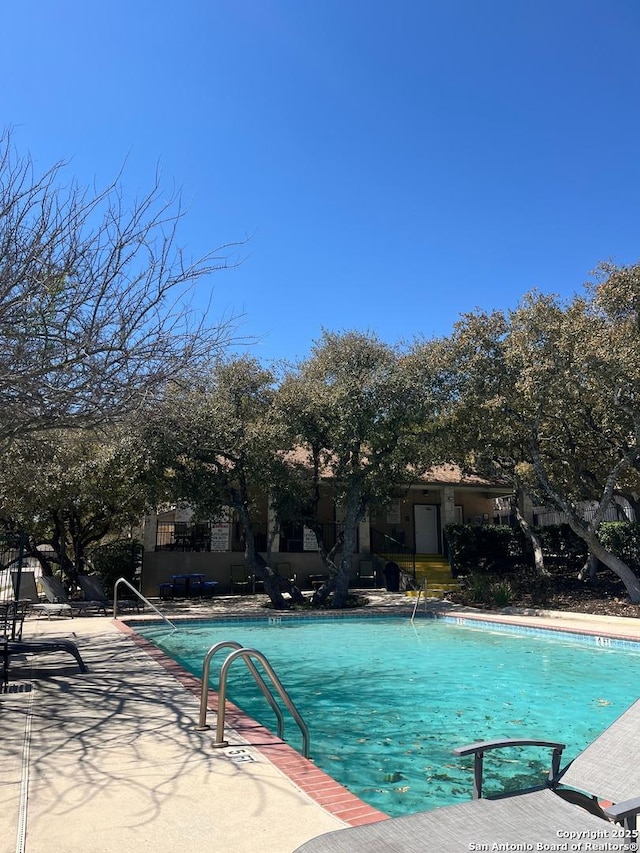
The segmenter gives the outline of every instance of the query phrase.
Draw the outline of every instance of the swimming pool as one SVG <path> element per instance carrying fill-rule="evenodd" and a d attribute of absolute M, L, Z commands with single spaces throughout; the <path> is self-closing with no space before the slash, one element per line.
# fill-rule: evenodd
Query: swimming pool
<path fill-rule="evenodd" d="M 464 743 L 501 737 L 536 737 L 565 742 L 567 759 L 580 750 L 637 698 L 636 686 L 640 672 L 640 645 L 590 642 L 570 634 L 506 632 L 497 627 L 457 624 L 455 620 L 376 617 L 316 618 L 275 617 L 256 620 L 197 622 L 171 634 L 165 627 L 136 627 L 137 631 L 199 677 L 207 649 L 220 640 L 232 640 L 265 653 L 308 725 L 311 733 L 311 756 L 316 764 L 372 806 L 394 816 L 469 799 L 472 783 L 471 760 L 452 757 L 451 748 Z M 485 759 L 488 792 L 544 779 L 549 767 L 548 751 L 521 750 L 518 757 L 492 754 Z M 230 671 L 228 697 L 263 724 L 275 731 L 274 715 L 239 662 Z M 284 736 L 298 749 L 301 743 L 295 725 L 288 718 Z M 212 686 L 217 686 L 217 672 L 228 651 L 222 651 L 212 667 Z"/>

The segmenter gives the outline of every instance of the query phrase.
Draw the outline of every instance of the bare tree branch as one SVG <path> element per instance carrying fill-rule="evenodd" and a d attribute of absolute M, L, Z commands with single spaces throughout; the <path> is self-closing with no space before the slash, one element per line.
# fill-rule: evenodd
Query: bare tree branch
<path fill-rule="evenodd" d="M 208 275 L 238 263 L 232 257 L 238 244 L 225 245 L 193 262 L 186 259 L 176 240 L 183 213 L 178 195 L 165 200 L 156 181 L 148 194 L 128 205 L 120 180 L 95 193 L 64 181 L 64 163 L 58 163 L 38 177 L 30 158 L 15 155 L 9 132 L 0 139 L 0 438 L 57 426 L 89 426 L 133 411 L 164 390 L 172 379 L 220 351 L 234 339 L 238 318 L 226 315 L 211 323 L 207 308 L 199 312 L 190 307 L 196 283 L 207 283 Z M 205 295 L 204 306 L 210 306 L 211 292 Z"/>

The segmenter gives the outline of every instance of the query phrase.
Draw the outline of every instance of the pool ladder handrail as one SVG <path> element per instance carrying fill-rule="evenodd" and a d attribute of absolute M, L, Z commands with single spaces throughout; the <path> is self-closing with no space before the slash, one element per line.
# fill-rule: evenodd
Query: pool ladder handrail
<path fill-rule="evenodd" d="M 309 729 L 272 667 L 265 655 L 256 649 L 245 647 L 235 641 L 221 641 L 210 648 L 203 661 L 199 718 L 196 730 L 201 731 L 211 728 L 206 722 L 211 661 L 214 654 L 222 648 L 234 648 L 221 665 L 219 677 L 216 737 L 213 748 L 227 747 L 228 743 L 224 738 L 228 670 L 232 663 L 239 658 L 244 661 L 252 676 L 277 717 L 277 736 L 283 741 L 284 725 L 284 716 L 267 684 L 253 662 L 253 658 L 257 659 L 263 666 L 275 689 L 297 724 L 302 734 L 303 742 L 303 756 L 309 758 Z"/>
<path fill-rule="evenodd" d="M 413 622 L 415 618 L 419 604 L 421 596 L 424 592 L 424 601 L 425 613 L 426 611 L 426 603 L 427 595 L 426 597 L 427 585 L 427 579 L 426 576 L 423 580 L 423 585 L 418 588 L 418 595 L 417 595 L 411 618 L 411 622 Z"/>
<path fill-rule="evenodd" d="M 124 584 L 138 596 L 141 600 L 158 614 L 163 620 L 169 624 L 174 631 L 178 630 L 177 626 L 156 607 L 138 590 L 125 578 L 121 577 L 116 580 L 114 587 L 113 605 L 114 613 L 114 619 L 117 618 L 117 605 L 118 601 L 117 596 L 117 592 L 119 584 Z"/>

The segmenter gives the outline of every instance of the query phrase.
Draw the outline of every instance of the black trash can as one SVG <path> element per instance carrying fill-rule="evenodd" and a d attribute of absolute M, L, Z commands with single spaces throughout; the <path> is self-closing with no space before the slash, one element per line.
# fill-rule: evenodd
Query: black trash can
<path fill-rule="evenodd" d="M 398 564 L 390 560 L 386 565 L 383 571 L 385 578 L 385 583 L 387 591 L 392 592 L 398 592 L 400 587 L 400 570 Z"/>

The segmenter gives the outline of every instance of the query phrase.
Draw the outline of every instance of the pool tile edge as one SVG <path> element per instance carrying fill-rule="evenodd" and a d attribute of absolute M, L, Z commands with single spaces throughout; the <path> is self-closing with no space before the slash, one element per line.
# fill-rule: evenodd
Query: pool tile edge
<path fill-rule="evenodd" d="M 251 747 L 255 749 L 322 809 L 350 826 L 357 826 L 389 819 L 388 815 L 367 804 L 302 755 L 232 703 L 227 700 L 226 718 L 228 723 Z M 183 668 L 135 631 L 129 624 L 114 619 L 114 624 L 136 645 L 173 676 L 188 690 L 198 697 L 201 691 L 201 681 Z M 217 697 L 217 693 L 213 690 L 210 694 L 209 709 Z"/>

